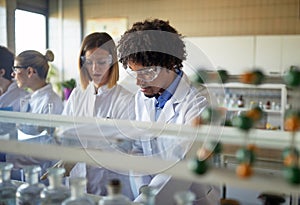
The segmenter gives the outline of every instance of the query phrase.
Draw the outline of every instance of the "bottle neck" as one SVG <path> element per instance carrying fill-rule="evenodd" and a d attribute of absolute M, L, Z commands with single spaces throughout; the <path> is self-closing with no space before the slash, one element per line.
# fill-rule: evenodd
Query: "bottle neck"
<path fill-rule="evenodd" d="M 38 183 L 38 173 L 34 173 L 28 174 L 29 173 L 25 174 L 25 176 L 26 182 L 30 184 L 30 185 Z"/>
<path fill-rule="evenodd" d="M 142 187 L 141 190 L 142 194 L 144 197 L 145 201 L 145 205 L 155 205 L 155 197 L 156 199 L 157 190 L 156 189 L 151 187 L 145 186 L 146 187 Z"/>
<path fill-rule="evenodd" d="M 146 201 L 145 205 L 155 205 L 155 195 L 144 195 L 145 197 L 145 203 Z"/>
<path fill-rule="evenodd" d="M 175 194 L 175 195 L 174 198 L 175 196 L 176 205 L 192 205 L 194 200 L 195 200 L 195 194 L 191 192 L 187 191 L 182 191 L 184 192 L 181 192 L 177 194 Z"/>
<path fill-rule="evenodd" d="M 5 182 L 10 181 L 10 177 L 11 173 L 10 175 L 10 170 L 2 170 L 4 171 L 0 171 L 1 178 L 0 179 L 1 180 L 0 183 L 1 183 Z"/>
<path fill-rule="evenodd" d="M 71 186 L 71 197 L 74 198 L 78 198 L 84 196 L 85 190 L 84 191 L 84 186 Z"/>
<path fill-rule="evenodd" d="M 108 195 L 111 196 L 119 195 L 121 192 L 121 187 L 117 186 L 108 186 L 108 190 L 106 191 L 108 191 Z"/>
<path fill-rule="evenodd" d="M 59 176 L 49 176 L 49 188 L 52 188 L 53 189 L 61 186 L 62 184 L 62 178 Z"/>

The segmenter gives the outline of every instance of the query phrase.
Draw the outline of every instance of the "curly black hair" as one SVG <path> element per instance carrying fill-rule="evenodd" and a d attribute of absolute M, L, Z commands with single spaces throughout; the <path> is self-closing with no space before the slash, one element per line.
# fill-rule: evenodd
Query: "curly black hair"
<path fill-rule="evenodd" d="M 122 63 L 125 69 L 127 67 L 128 61 L 132 61 L 134 63 L 138 63 L 144 66 L 161 66 L 171 70 L 175 68 L 175 67 L 181 69 L 182 67 L 182 61 L 186 59 L 186 54 L 185 45 L 182 39 L 182 35 L 177 32 L 172 26 L 170 26 L 169 22 L 157 19 L 152 20 L 146 20 L 143 22 L 137 22 L 133 24 L 132 28 L 125 32 L 121 37 L 118 43 L 119 59 L 120 63 Z"/>

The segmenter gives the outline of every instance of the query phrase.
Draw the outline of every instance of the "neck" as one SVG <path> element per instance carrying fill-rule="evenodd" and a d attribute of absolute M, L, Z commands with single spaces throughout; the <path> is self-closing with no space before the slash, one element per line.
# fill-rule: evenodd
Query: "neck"
<path fill-rule="evenodd" d="M 165 69 L 165 73 L 164 73 L 166 81 L 164 88 L 161 89 L 159 93 L 160 93 L 160 94 L 170 86 L 175 79 L 176 79 L 177 75 L 175 71 Z"/>
<path fill-rule="evenodd" d="M 41 80 L 42 81 L 38 81 L 33 84 L 30 88 L 32 91 L 35 91 L 47 85 L 47 83 L 46 82 Z"/>

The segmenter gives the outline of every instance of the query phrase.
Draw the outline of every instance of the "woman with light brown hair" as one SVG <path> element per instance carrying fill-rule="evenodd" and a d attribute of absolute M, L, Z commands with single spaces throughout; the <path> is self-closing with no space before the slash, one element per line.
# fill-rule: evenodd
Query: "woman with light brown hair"
<path fill-rule="evenodd" d="M 72 92 L 66 104 L 63 114 L 65 115 L 91 117 L 109 118 L 114 119 L 134 119 L 134 95 L 117 83 L 119 76 L 119 68 L 117 58 L 117 53 L 115 44 L 112 38 L 106 33 L 95 32 L 85 37 L 80 48 L 79 63 L 80 86 L 77 86 Z M 84 163 L 78 163 L 70 170 L 70 177 L 84 177 L 88 179 L 87 188 L 87 193 L 98 195 L 107 195 L 107 190 L 106 186 L 111 179 L 117 178 L 121 181 L 123 188 L 123 194 L 127 195 L 129 198 L 133 199 L 133 195 L 130 186 L 129 177 L 107 169 L 99 163 L 99 167 L 93 166 L 89 166 Z M 99 143 L 104 145 L 107 144 L 107 140 L 102 141 L 101 137 L 99 135 Z"/>
<path fill-rule="evenodd" d="M 80 48 L 79 63 L 80 86 L 75 88 L 72 92 L 70 97 L 67 102 L 63 114 L 77 116 L 95 116 L 103 118 L 126 119 L 134 119 L 133 112 L 129 108 L 132 102 L 133 94 L 128 91 L 120 85 L 116 84 L 119 78 L 119 68 L 117 58 L 117 53 L 115 44 L 112 38 L 106 33 L 95 32 L 85 37 Z"/>

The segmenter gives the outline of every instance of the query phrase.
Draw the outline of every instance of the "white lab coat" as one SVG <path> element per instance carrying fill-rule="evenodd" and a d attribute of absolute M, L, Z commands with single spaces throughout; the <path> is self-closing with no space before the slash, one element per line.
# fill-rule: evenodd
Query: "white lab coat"
<path fill-rule="evenodd" d="M 158 118 L 157 122 L 184 124 L 191 124 L 192 120 L 201 113 L 202 110 L 206 107 L 208 103 L 203 93 L 198 90 L 190 84 L 190 82 L 185 74 L 183 74 L 182 78 L 173 96 L 167 101 Z M 176 191 L 181 191 L 185 189 L 189 189 L 195 193 L 197 198 L 196 202 L 193 204 L 210 205 L 219 204 L 220 196 L 219 189 L 211 185 L 197 184 L 182 180 L 178 180 L 164 174 L 158 174 L 153 177 L 151 176 L 145 176 L 141 179 L 136 179 L 135 183 L 132 187 L 136 187 L 137 189 L 143 185 L 147 184 L 158 188 L 159 192 L 156 198 L 156 204 L 173 204 L 174 201 L 173 197 Z M 144 155 L 153 155 L 159 153 L 159 156 L 165 159 L 182 159 L 184 156 L 191 142 L 184 140 L 157 137 L 151 140 L 144 140 L 140 143 Z M 135 107 L 136 119 L 140 121 L 155 121 L 155 110 L 156 98 L 146 98 L 142 92 L 138 91 L 135 100 Z M 135 201 L 139 202 L 141 198 L 141 195 Z"/>
<path fill-rule="evenodd" d="M 112 88 L 105 86 L 100 87 L 97 94 L 95 94 L 95 90 L 93 82 L 90 83 L 85 91 L 79 87 L 78 87 L 73 90 L 67 102 L 63 113 L 64 115 L 81 116 L 94 116 L 103 118 L 120 119 L 134 119 L 134 94 L 128 91 L 120 85 L 117 85 Z M 121 180 L 122 186 L 122 193 L 132 199 L 133 199 L 133 193 L 132 195 L 128 174 L 123 175 L 111 170 L 106 169 L 102 167 L 88 166 L 84 163 L 77 163 L 70 173 L 70 177 L 75 177 L 79 176 L 87 178 L 87 192 L 96 195 L 107 195 L 107 191 L 106 186 L 110 179 L 117 178 Z"/>
<path fill-rule="evenodd" d="M 25 90 L 18 87 L 16 82 L 12 82 L 9 86 L 7 90 L 0 96 L 0 110 L 4 110 L 11 111 L 19 112 L 20 110 L 20 99 L 28 94 Z M 4 123 L 0 123 L 0 135 L 5 134 L 9 134 L 11 139 L 14 138 L 16 138 L 16 130 L 15 123 L 6 123 L 2 122 Z"/>
<path fill-rule="evenodd" d="M 20 99 L 25 96 L 28 95 L 28 92 L 21 88 L 19 88 L 16 82 L 12 82 L 9 86 L 6 92 L 1 95 L 0 98 L 0 108 L 4 108 L 11 109 L 11 111 L 20 111 Z"/>
<path fill-rule="evenodd" d="M 53 90 L 51 84 L 47 84 L 47 85 L 39 89 L 32 93 L 27 95 L 20 100 L 20 112 L 28 112 L 40 114 L 49 114 L 47 113 L 56 114 L 61 114 L 63 107 L 63 103 L 61 99 Z M 6 157 L 6 160 L 13 163 L 16 169 L 22 168 L 26 165 L 40 165 L 42 169 L 42 174 L 45 173 L 47 169 L 55 164 L 55 161 L 46 160 L 42 159 L 23 156 L 17 155 L 12 155 L 8 154 Z M 24 133 L 26 134 L 40 136 L 35 138 L 30 139 L 27 141 L 34 141 L 40 143 L 52 143 L 52 138 L 49 134 L 44 135 L 40 135 L 42 130 L 41 127 L 26 125 L 19 125 L 19 133 Z"/>
<path fill-rule="evenodd" d="M 57 95 L 53 89 L 51 84 L 50 83 L 45 86 L 37 90 L 21 99 L 20 111 L 23 112 L 28 112 L 40 114 L 61 114 L 63 110 L 63 103 L 61 97 Z"/>
<path fill-rule="evenodd" d="M 110 89 L 105 85 L 99 88 L 97 94 L 95 94 L 95 90 L 93 82 L 90 82 L 85 91 L 80 87 L 76 87 L 72 92 L 67 102 L 62 115 L 82 116 L 86 116 L 88 117 L 95 116 L 103 118 L 122 119 L 133 119 L 134 115 L 133 104 L 134 106 L 133 94 L 128 91 L 120 85 L 117 85 Z"/>

